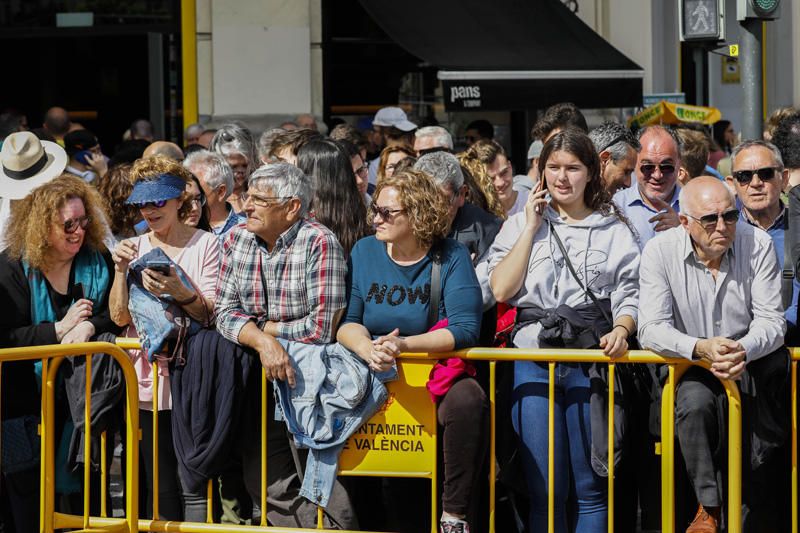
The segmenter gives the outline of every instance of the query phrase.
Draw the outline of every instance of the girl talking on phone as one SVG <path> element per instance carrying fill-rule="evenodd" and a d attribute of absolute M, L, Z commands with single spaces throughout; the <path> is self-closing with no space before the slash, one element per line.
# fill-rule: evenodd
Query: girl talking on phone
<path fill-rule="evenodd" d="M 624 354 L 628 348 L 627 338 L 635 332 L 637 314 L 639 249 L 635 233 L 611 201 L 600 175 L 600 162 L 588 135 L 570 128 L 553 136 L 545 145 L 539 159 L 540 183 L 529 195 L 524 211 L 506 220 L 490 251 L 490 284 L 497 301 L 517 306 L 517 324 L 513 338 L 514 346 L 522 348 L 568 347 L 573 348 L 600 348 L 610 359 Z M 590 376 L 594 370 L 590 364 L 565 363 L 555 366 L 555 532 L 566 532 L 569 522 L 577 532 L 599 532 L 607 529 L 606 480 L 593 470 L 594 458 L 590 414 Z M 529 531 L 547 530 L 548 502 L 548 364 L 516 361 L 512 399 L 512 421 L 523 450 L 522 458 L 531 504 Z M 571 485 L 575 501 L 568 506 Z M 567 509 L 574 509 L 577 516 L 567 517 Z M 607 460 L 604 452 L 598 459 Z"/>

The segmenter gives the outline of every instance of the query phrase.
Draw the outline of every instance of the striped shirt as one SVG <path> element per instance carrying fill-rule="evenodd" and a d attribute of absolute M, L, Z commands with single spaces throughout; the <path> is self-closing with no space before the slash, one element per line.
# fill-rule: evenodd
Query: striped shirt
<path fill-rule="evenodd" d="M 282 234 L 270 251 L 265 242 L 247 230 L 245 224 L 240 224 L 232 229 L 223 243 L 221 264 L 216 299 L 217 329 L 227 339 L 237 343 L 240 331 L 248 321 L 254 321 L 261 329 L 267 321 L 278 322 L 279 336 L 287 340 L 315 344 L 333 342 L 338 319 L 346 305 L 346 263 L 343 251 L 334 234 L 324 226 L 314 221 L 300 220 Z"/>

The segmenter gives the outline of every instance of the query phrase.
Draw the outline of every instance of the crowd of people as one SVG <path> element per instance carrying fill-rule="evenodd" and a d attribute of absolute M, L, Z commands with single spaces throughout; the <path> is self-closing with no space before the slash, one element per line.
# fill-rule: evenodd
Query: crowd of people
<path fill-rule="evenodd" d="M 715 532 L 725 529 L 725 395 L 720 380 L 734 380 L 741 392 L 743 411 L 743 518 L 745 531 L 783 531 L 788 525 L 790 347 L 796 342 L 800 211 L 800 110 L 776 111 L 762 139 L 738 139 L 729 121 L 712 128 L 648 126 L 636 131 L 610 121 L 590 130 L 578 107 L 567 103 L 550 107 L 534 125 L 525 174 L 517 174 L 488 121 L 475 121 L 466 128 L 467 149 L 456 154 L 452 134 L 442 126 L 417 127 L 398 106 L 380 109 L 366 134 L 344 122 L 322 136 L 311 114 L 256 135 L 241 124 L 187 127 L 185 147 L 154 139 L 149 123 L 137 120 L 109 159 L 96 138 L 57 107 L 47 112 L 44 128 L 31 133 L 23 116 L 0 114 L 0 303 L 0 347 L 64 344 L 129 337 L 141 339 L 141 350 L 128 350 L 138 378 L 142 514 L 166 520 L 206 521 L 206 481 L 217 484 L 214 516 L 227 524 L 262 522 L 260 413 L 266 409 L 268 429 L 266 522 L 281 527 L 315 527 L 317 506 L 324 507 L 326 527 L 423 531 L 425 514 L 404 512 L 424 503 L 424 492 L 399 480 L 338 480 L 337 459 L 348 437 L 381 408 L 387 397 L 386 384 L 398 378 L 397 359 L 404 352 L 447 353 L 475 346 L 600 349 L 611 361 L 637 346 L 665 356 L 707 361 L 688 370 L 677 386 L 675 416 L 678 445 L 679 522 L 687 533 Z M 482 532 L 487 519 L 481 504 L 490 459 L 498 461 L 507 530 L 545 531 L 548 523 L 548 453 L 555 458 L 555 531 L 598 532 L 608 528 L 607 462 L 617 465 L 615 530 L 657 529 L 658 503 L 652 500 L 659 473 L 655 454 L 664 366 L 625 364 L 615 374 L 616 403 L 608 406 L 609 372 L 604 364 L 559 363 L 555 372 L 555 450 L 548 448 L 548 365 L 531 362 L 501 364 L 497 458 L 489 458 L 488 368 L 454 357 L 437 362 L 427 384 L 440 424 L 440 532 Z M 39 463 L 19 442 L 36 451 L 42 366 L 29 361 L 2 364 L 2 458 L 0 530 L 26 532 L 38 530 Z M 82 457 L 84 361 L 77 357 L 58 371 L 56 490 L 62 512 L 81 512 L 81 465 L 92 462 L 92 508 L 99 506 L 99 457 Z M 118 367 L 97 353 L 93 360 L 91 439 L 102 430 L 123 431 L 124 382 Z M 614 409 L 615 449 L 608 450 L 608 409 Z M 271 385 L 266 406 L 259 400 L 262 368 Z M 158 457 L 158 494 L 154 493 L 154 450 Z"/>

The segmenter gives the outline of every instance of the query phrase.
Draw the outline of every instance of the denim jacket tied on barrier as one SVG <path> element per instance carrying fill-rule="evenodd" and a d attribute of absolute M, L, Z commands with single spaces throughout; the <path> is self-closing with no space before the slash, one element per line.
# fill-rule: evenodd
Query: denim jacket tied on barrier
<path fill-rule="evenodd" d="M 285 381 L 272 381 L 277 395 L 276 418 L 285 421 L 297 447 L 310 449 L 300 495 L 322 507 L 326 507 L 337 475 L 339 456 L 347 439 L 383 405 L 389 395 L 384 384 L 397 378 L 397 368 L 378 374 L 373 373 L 359 357 L 339 344 L 314 345 L 278 339 L 288 354 L 296 374 L 296 386 L 291 389 Z"/>

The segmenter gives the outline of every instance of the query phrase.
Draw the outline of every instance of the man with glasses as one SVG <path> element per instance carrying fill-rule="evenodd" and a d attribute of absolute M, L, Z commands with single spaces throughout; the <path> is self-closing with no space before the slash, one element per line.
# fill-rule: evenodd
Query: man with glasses
<path fill-rule="evenodd" d="M 681 378 L 676 391 L 675 423 L 680 449 L 698 506 L 695 518 L 686 533 L 718 532 L 723 496 L 722 467 L 725 463 L 725 395 L 719 380 L 738 380 L 743 404 L 743 512 L 745 532 L 757 524 L 767 524 L 781 513 L 762 512 L 770 506 L 764 466 L 786 435 L 781 416 L 786 413 L 780 395 L 786 391 L 788 354 L 783 347 L 786 326 L 780 299 L 780 272 L 769 234 L 751 225 L 740 222 L 734 196 L 728 187 L 716 178 L 701 176 L 689 182 L 680 192 L 680 227 L 668 229 L 648 242 L 643 251 L 640 268 L 639 340 L 643 347 L 665 356 L 706 361 L 711 371 L 694 365 Z M 767 525 L 763 531 L 777 531 L 781 528 Z"/>
<path fill-rule="evenodd" d="M 233 228 L 224 241 L 216 303 L 217 328 L 222 336 L 257 353 L 269 381 L 275 380 L 286 381 L 293 389 L 296 375 L 288 354 L 277 339 L 309 344 L 326 344 L 334 341 L 337 326 L 346 306 L 345 276 L 347 268 L 343 251 L 332 231 L 305 216 L 313 195 L 311 180 L 297 167 L 284 163 L 263 165 L 250 176 L 248 189 L 243 197 L 246 222 Z M 312 528 L 316 523 L 316 506 L 299 495 L 300 482 L 283 423 L 273 420 L 274 399 L 271 391 L 268 395 L 268 488 L 270 500 L 267 511 L 270 524 L 278 526 Z M 250 433 L 242 436 L 242 459 L 245 484 L 256 506 L 260 500 L 260 424 L 256 415 L 243 424 Z M 346 530 L 357 528 L 346 494 L 338 483 L 325 512 Z M 254 509 L 254 520 L 259 511 Z"/>
<path fill-rule="evenodd" d="M 211 230 L 222 243 L 229 231 L 238 224 L 246 220 L 244 214 L 236 213 L 232 206 L 226 201 L 232 192 L 234 187 L 233 171 L 223 156 L 215 152 L 201 150 L 188 154 L 182 165 L 197 177 L 203 191 L 208 208 Z"/>
<path fill-rule="evenodd" d="M 638 138 L 641 148 L 638 155 L 635 169 L 636 184 L 615 194 L 613 200 L 633 224 L 639 235 L 639 242 L 642 247 L 657 233 L 681 225 L 678 217 L 679 205 L 679 188 L 677 184 L 678 170 L 681 166 L 680 143 L 673 130 L 662 126 L 650 126 L 640 130 Z"/>
<path fill-rule="evenodd" d="M 790 239 L 785 239 L 789 220 L 788 211 L 780 197 L 788 182 L 788 171 L 784 167 L 781 154 L 773 144 L 759 140 L 751 140 L 738 144 L 732 151 L 732 175 L 726 178 L 727 183 L 735 192 L 742 206 L 741 220 L 765 231 L 771 236 L 775 250 L 778 264 L 783 265 L 782 280 L 782 296 L 787 324 L 787 345 L 795 346 L 795 330 L 797 323 L 797 299 L 800 292 L 800 284 L 797 280 L 791 260 Z"/>
<path fill-rule="evenodd" d="M 416 130 L 413 148 L 416 154 L 417 158 L 419 158 L 426 154 L 438 151 L 453 152 L 453 142 L 452 137 L 448 131 L 444 128 L 439 126 L 427 126 Z"/>

